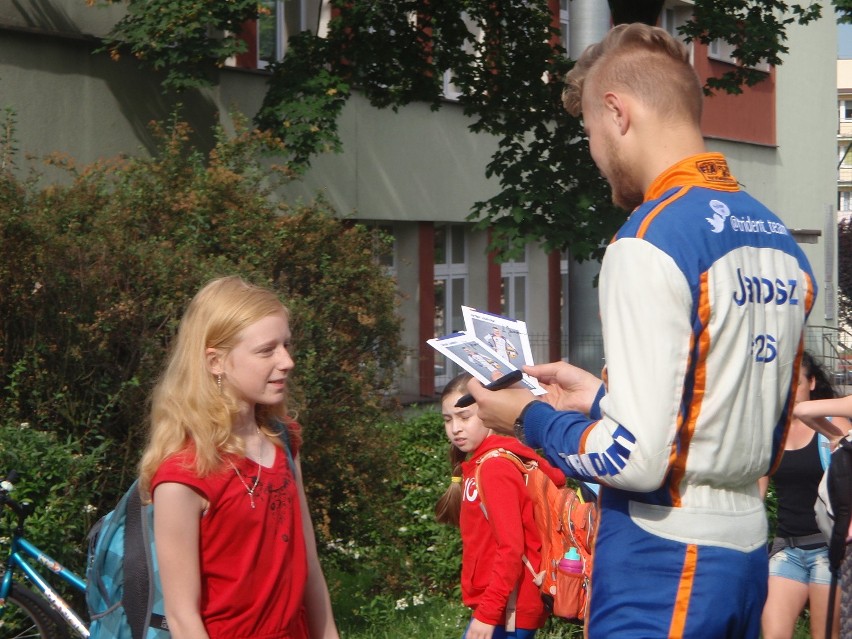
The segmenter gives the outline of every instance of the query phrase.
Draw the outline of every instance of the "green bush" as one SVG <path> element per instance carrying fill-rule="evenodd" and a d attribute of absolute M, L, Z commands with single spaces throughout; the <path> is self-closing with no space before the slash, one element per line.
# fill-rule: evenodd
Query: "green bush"
<path fill-rule="evenodd" d="M 436 598 L 460 602 L 461 543 L 458 529 L 438 524 L 434 518 L 435 503 L 450 483 L 450 470 L 446 452 L 448 447 L 440 414 L 433 408 L 414 408 L 404 419 L 390 420 L 374 426 L 371 440 L 392 442 L 397 452 L 393 466 L 386 474 L 370 473 L 372 483 L 380 490 L 395 495 L 395 501 L 385 504 L 369 539 L 362 540 L 343 534 L 324 543 L 321 552 L 337 614 L 370 625 L 382 614 L 393 614 L 394 607 L 404 599 L 413 607 Z"/>
<path fill-rule="evenodd" d="M 19 502 L 30 501 L 36 507 L 26 522 L 25 535 L 31 542 L 78 574 L 83 575 L 85 570 L 86 546 L 84 542 L 88 530 L 99 516 L 95 505 L 100 481 L 103 477 L 105 445 L 86 447 L 81 441 L 50 430 L 40 430 L 28 423 L 19 423 L 3 420 L 0 424 L 0 478 L 15 470 L 19 476 L 10 495 Z M 16 518 L 9 509 L 3 509 L 1 514 L 0 550 L 7 553 L 11 532 L 16 523 Z"/>
<path fill-rule="evenodd" d="M 365 226 L 336 218 L 325 204 L 291 207 L 275 205 L 270 191 L 291 172 L 263 160 L 279 146 L 268 136 L 240 126 L 233 137 L 218 131 L 215 147 L 205 154 L 191 146 L 189 126 L 179 121 L 155 128 L 160 148 L 153 158 L 119 158 L 80 167 L 64 156 L 47 158 L 53 170 L 65 171 L 64 179 L 48 184 L 40 175 L 20 180 L 14 169 L 14 121 L 9 117 L 0 140 L 0 308 L 0 414 L 12 423 L 27 422 L 78 443 L 82 451 L 107 447 L 94 504 L 101 514 L 111 508 L 132 480 L 146 433 L 146 400 L 161 367 L 168 343 L 189 299 L 209 278 L 236 273 L 259 284 L 276 287 L 291 310 L 296 357 L 293 402 L 305 431 L 304 468 L 313 514 L 322 536 L 346 533 L 365 540 L 394 496 L 372 477 L 389 475 L 394 467 L 392 443 L 374 438 L 371 427 L 393 408 L 385 393 L 401 358 L 400 321 L 396 313 L 396 286 L 377 262 L 388 243 Z M 33 472 L 43 473 L 47 464 L 36 463 Z"/>

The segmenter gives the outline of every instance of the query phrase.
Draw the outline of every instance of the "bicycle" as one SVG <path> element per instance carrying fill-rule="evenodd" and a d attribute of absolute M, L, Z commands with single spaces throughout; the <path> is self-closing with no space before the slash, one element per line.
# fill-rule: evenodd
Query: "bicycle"
<path fill-rule="evenodd" d="M 40 638 L 45 639 L 67 639 L 69 627 L 78 637 L 89 638 L 89 630 L 81 618 L 27 558 L 59 577 L 81 593 L 85 593 L 85 580 L 50 557 L 24 537 L 24 526 L 26 518 L 34 512 L 35 506 L 30 502 L 18 502 L 9 495 L 18 476 L 13 470 L 0 484 L 0 504 L 10 509 L 17 516 L 17 523 L 11 535 L 11 549 L 5 563 L 5 569 L 0 582 L 0 634 L 6 639 Z M 35 586 L 37 592 L 14 580 L 16 573 L 20 574 Z"/>

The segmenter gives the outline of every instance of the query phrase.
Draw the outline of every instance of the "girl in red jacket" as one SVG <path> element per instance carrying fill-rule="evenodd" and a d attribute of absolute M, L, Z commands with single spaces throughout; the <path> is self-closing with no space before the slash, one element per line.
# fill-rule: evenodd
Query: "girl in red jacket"
<path fill-rule="evenodd" d="M 462 374 L 450 381 L 441 395 L 442 413 L 447 436 L 451 443 L 452 483 L 435 507 L 438 522 L 459 526 L 463 543 L 461 587 L 464 604 L 472 609 L 472 618 L 461 639 L 531 639 L 548 618 L 538 591 L 521 559 L 525 554 L 534 567 L 540 564 L 540 540 L 533 518 L 533 506 L 521 474 L 511 461 L 497 457 L 482 461 L 479 478 L 483 493 L 488 495 L 484 508 L 475 479 L 478 461 L 491 450 L 502 447 L 524 459 L 535 459 L 557 486 L 564 483 L 564 475 L 529 448 L 513 438 L 493 434 L 478 418 L 476 404 L 460 409 L 454 404 L 466 391 L 470 375 Z"/>

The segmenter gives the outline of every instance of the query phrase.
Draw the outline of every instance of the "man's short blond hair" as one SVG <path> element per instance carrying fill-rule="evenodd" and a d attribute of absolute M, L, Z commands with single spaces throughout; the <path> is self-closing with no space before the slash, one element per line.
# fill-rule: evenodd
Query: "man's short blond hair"
<path fill-rule="evenodd" d="M 564 108 L 575 117 L 581 114 L 584 88 L 602 94 L 607 91 L 626 90 L 665 117 L 689 119 L 697 125 L 701 118 L 703 95 L 701 84 L 690 62 L 687 47 L 663 29 L 639 23 L 619 25 L 610 30 L 602 41 L 587 47 L 566 77 L 562 96 Z"/>

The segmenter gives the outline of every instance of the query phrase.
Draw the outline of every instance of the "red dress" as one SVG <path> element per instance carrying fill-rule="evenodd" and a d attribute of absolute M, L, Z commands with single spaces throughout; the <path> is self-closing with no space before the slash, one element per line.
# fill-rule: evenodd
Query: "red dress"
<path fill-rule="evenodd" d="M 176 482 L 192 487 L 205 497 L 210 505 L 201 518 L 200 537 L 201 598 L 201 617 L 211 639 L 308 639 L 303 600 L 307 574 L 307 562 L 297 486 L 284 451 L 277 447 L 273 467 L 262 469 L 254 496 L 255 508 L 251 508 L 250 495 L 230 464 L 201 479 L 183 463 L 192 456 L 189 450 L 166 459 L 152 478 L 152 491 L 163 482 Z M 249 459 L 230 458 L 250 488 L 257 477 L 258 465 Z"/>

